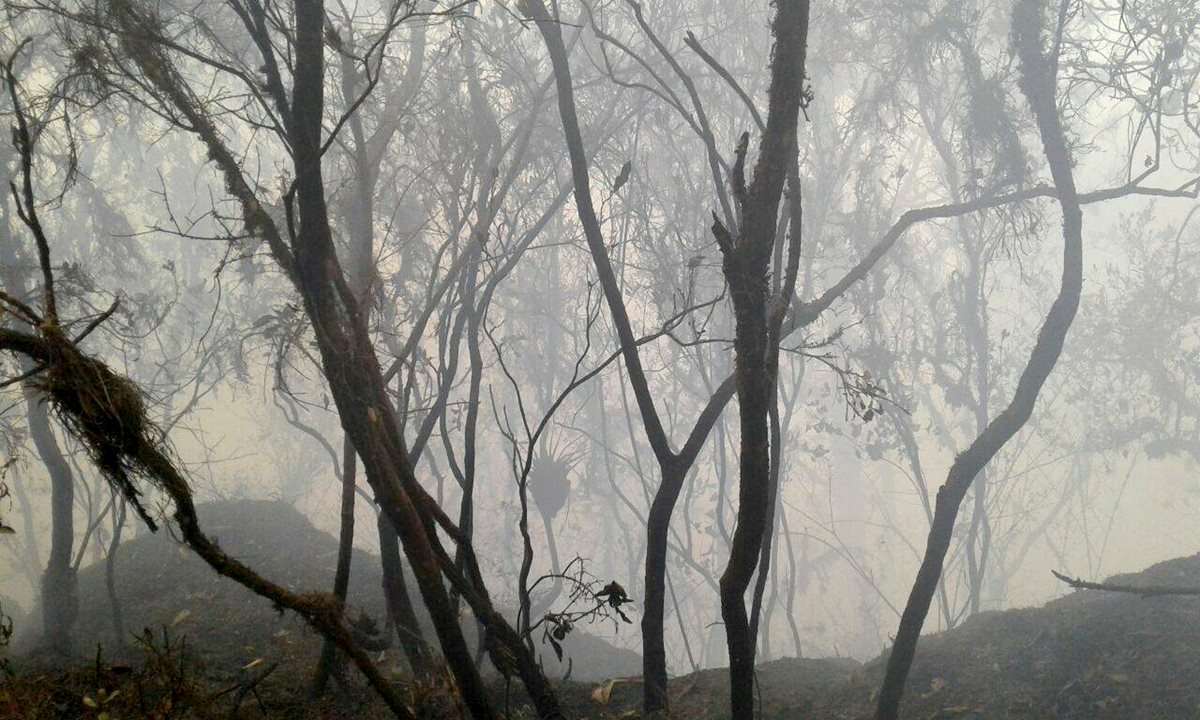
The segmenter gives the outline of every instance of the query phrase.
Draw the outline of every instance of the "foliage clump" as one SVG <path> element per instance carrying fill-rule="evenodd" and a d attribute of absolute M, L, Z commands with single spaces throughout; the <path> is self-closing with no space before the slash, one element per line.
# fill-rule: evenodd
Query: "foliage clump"
<path fill-rule="evenodd" d="M 45 358 L 46 370 L 33 382 L 51 404 L 59 420 L 75 437 L 79 438 L 98 468 L 123 495 L 152 529 L 158 527 L 141 501 L 141 492 L 132 480 L 137 476 L 154 477 L 145 469 L 156 461 L 157 454 L 164 452 L 163 442 L 147 418 L 145 399 L 140 389 L 131 380 L 115 373 L 103 363 L 85 355 L 57 327 L 43 326 L 42 331 L 49 357 Z"/>

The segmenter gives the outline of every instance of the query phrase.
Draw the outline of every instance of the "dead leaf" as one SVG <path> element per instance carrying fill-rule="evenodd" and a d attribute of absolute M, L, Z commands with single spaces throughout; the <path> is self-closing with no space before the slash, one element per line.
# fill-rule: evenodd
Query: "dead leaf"
<path fill-rule="evenodd" d="M 595 688 L 591 694 L 591 699 L 593 703 L 600 705 L 605 705 L 609 703 L 612 691 L 617 681 L 610 679 Z"/>
<path fill-rule="evenodd" d="M 169 627 L 176 627 L 189 618 L 191 614 L 191 610 L 184 609 L 178 613 L 169 625 Z"/>

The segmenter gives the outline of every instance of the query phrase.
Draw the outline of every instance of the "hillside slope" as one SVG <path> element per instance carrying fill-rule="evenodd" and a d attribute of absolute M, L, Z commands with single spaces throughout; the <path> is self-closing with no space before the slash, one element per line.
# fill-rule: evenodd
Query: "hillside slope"
<path fill-rule="evenodd" d="M 174 635 L 186 635 L 190 649 L 214 667 L 237 666 L 271 653 L 297 653 L 297 645 L 316 648 L 317 640 L 304 624 L 290 614 L 281 616 L 269 603 L 217 574 L 164 530 L 124 542 L 119 551 L 115 575 L 127 633 L 167 626 Z M 337 539 L 313 526 L 303 515 L 285 502 L 247 501 L 210 502 L 197 506 L 202 525 L 226 550 L 272 580 L 296 591 L 329 591 L 336 563 Z M 572 676 L 583 681 L 641 672 L 639 655 L 619 648 L 583 630 L 572 634 L 563 647 L 572 658 Z M 98 642 L 110 650 L 115 647 L 103 564 L 82 568 L 79 575 L 78 648 L 95 648 Z M 380 624 L 385 618 L 379 557 L 356 549 L 353 556 L 348 606 L 352 615 L 363 609 Z M 551 676 L 562 676 L 568 668 L 547 651 L 543 660 Z M 417 612 L 430 640 L 434 637 L 423 609 Z M 410 575 L 409 588 L 414 593 L 415 585 Z M 468 623 L 468 635 L 474 634 L 472 624 Z"/>

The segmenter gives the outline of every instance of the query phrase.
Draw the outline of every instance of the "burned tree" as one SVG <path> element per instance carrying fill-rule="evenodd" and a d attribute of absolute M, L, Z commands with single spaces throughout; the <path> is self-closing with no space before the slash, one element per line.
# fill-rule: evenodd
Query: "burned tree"
<path fill-rule="evenodd" d="M 1040 0 L 1021 0 L 1013 14 L 1014 41 L 1021 64 L 1021 88 L 1034 115 L 1063 215 L 1063 269 L 1060 291 L 1046 317 L 1010 403 L 954 461 L 945 483 L 939 490 L 925 554 L 900 623 L 888 661 L 876 711 L 877 720 L 897 718 L 906 679 L 914 657 L 921 630 L 940 578 L 959 508 L 973 481 L 1002 447 L 1018 433 L 1031 416 L 1040 391 L 1057 362 L 1079 304 L 1082 282 L 1082 208 L 1074 183 L 1071 155 L 1057 107 L 1057 57 L 1047 40 L 1046 4 Z M 1057 33 L 1061 34 L 1066 15 L 1059 15 Z"/>
<path fill-rule="evenodd" d="M 754 713 L 754 663 L 757 639 L 752 635 L 745 595 L 755 572 L 766 573 L 768 568 L 758 566 L 771 500 L 771 458 L 769 417 L 774 400 L 784 322 L 793 297 L 800 258 L 802 218 L 799 178 L 795 163 L 797 123 L 807 90 L 804 86 L 809 10 L 807 0 L 779 1 L 771 32 L 775 38 L 766 124 L 751 182 L 746 186 L 744 170 L 750 135 L 741 136 L 732 178 L 742 224 L 733 232 L 714 214 L 713 232 L 723 256 L 723 267 L 734 309 L 735 325 L 734 349 L 740 432 L 738 521 L 731 546 L 729 563 L 721 579 L 721 612 L 725 625 L 730 658 L 731 710 L 733 717 L 748 717 Z M 785 274 L 775 293 L 771 292 L 769 273 L 776 242 L 779 210 L 789 175 L 789 236 Z"/>

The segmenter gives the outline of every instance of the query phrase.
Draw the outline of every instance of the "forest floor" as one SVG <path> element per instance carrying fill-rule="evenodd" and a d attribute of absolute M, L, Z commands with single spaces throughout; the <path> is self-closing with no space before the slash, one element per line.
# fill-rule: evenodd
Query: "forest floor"
<path fill-rule="evenodd" d="M 323 701 L 308 700 L 307 689 L 320 643 L 295 617 L 279 615 L 264 602 L 216 576 L 167 537 L 144 535 L 122 545 L 116 575 L 129 635 L 139 639 L 115 650 L 103 565 L 83 569 L 80 578 L 80 647 L 99 648 L 70 670 L 48 669 L 36 654 L 22 653 L 20 638 L 10 657 L 12 675 L 0 680 L 0 718 L 98 718 L 105 709 L 115 718 L 384 718 L 389 716 L 352 671 L 344 685 L 333 684 Z M 909 682 L 904 718 L 1121 718 L 1156 719 L 1200 717 L 1200 599 L 1078 591 L 1040 607 L 978 614 L 954 630 L 923 638 Z M 323 586 L 331 575 L 337 544 L 285 505 L 274 503 L 231 503 L 203 507 L 209 527 L 225 547 L 273 578 L 299 589 Z M 868 718 L 884 657 L 864 664 L 845 659 L 786 659 L 760 665 L 758 675 L 762 718 Z M 567 639 L 575 680 L 556 683 L 572 718 L 637 718 L 641 695 L 638 656 L 593 636 L 575 633 Z M 701 720 L 727 717 L 727 676 L 723 670 L 709 670 L 674 679 L 669 688 L 673 717 Z M 1199 555 L 1160 563 L 1139 574 L 1111 578 L 1113 582 L 1141 586 L 1200 587 Z M 377 559 L 356 553 L 350 606 L 379 616 Z M 500 678 L 491 679 L 497 703 L 515 717 L 534 717 L 515 682 L 509 694 Z M 432 707 L 445 698 L 444 686 L 404 687 L 414 707 Z M 404 668 L 395 648 L 378 655 L 384 670 L 403 680 Z M 272 538 L 268 549 L 254 538 Z"/>

